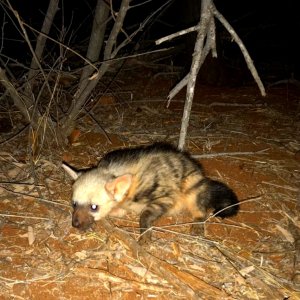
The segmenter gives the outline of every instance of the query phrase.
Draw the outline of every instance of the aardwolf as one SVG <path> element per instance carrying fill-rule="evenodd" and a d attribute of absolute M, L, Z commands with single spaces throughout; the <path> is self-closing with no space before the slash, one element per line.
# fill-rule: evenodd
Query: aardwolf
<path fill-rule="evenodd" d="M 210 209 L 214 209 L 214 213 L 223 218 L 234 215 L 238 212 L 239 207 L 237 198 L 234 192 L 225 184 L 205 177 L 201 164 L 191 157 L 188 153 L 179 151 L 170 144 L 162 143 L 156 143 L 149 146 L 143 146 L 112 151 L 104 156 L 100 161 L 98 167 L 84 172 L 77 172 L 63 163 L 63 168 L 75 181 L 73 185 L 73 207 L 72 226 L 81 229 L 87 229 L 96 221 L 108 215 L 120 217 L 130 210 L 140 214 L 140 242 L 144 243 L 151 239 L 151 233 L 149 229 L 155 220 L 166 214 L 171 215 L 184 210 L 188 211 L 196 222 L 205 220 Z"/>

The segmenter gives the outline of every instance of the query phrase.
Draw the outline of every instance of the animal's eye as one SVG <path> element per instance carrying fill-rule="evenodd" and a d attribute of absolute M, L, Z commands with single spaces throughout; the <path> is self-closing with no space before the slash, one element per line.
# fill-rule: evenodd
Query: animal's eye
<path fill-rule="evenodd" d="M 76 208 L 78 204 L 76 201 L 73 201 L 72 204 L 73 208 Z"/>
<path fill-rule="evenodd" d="M 98 210 L 98 205 L 94 204 L 91 204 L 90 208 L 92 209 L 90 210 L 94 212 Z"/>

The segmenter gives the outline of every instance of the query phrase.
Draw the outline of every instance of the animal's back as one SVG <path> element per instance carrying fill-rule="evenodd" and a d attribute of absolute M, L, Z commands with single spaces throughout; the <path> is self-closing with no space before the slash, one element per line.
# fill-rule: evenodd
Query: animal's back
<path fill-rule="evenodd" d="M 157 185 L 159 183 L 166 186 L 170 185 L 173 187 L 177 185 L 179 187 L 183 180 L 185 180 L 190 174 L 197 174 L 201 176 L 204 176 L 201 165 L 193 159 L 187 153 L 178 151 L 176 148 L 169 144 L 163 143 L 156 143 L 149 146 L 144 146 L 128 149 L 121 149 L 110 152 L 103 157 L 99 163 L 98 168 L 108 170 L 116 176 L 126 173 L 132 173 L 138 177 L 142 181 L 153 181 L 153 184 Z"/>

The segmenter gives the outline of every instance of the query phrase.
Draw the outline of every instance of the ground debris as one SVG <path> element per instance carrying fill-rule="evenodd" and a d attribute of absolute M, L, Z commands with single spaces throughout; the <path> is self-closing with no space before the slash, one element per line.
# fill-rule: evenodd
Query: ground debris
<path fill-rule="evenodd" d="M 184 100 L 173 100 L 167 109 L 165 98 L 130 99 L 122 102 L 121 98 L 113 97 L 103 105 L 95 104 L 93 114 L 97 116 L 110 139 L 111 143 L 99 128 L 84 116 L 79 119 L 77 133 L 63 154 L 56 147 L 43 149 L 35 166 L 31 165 L 25 147 L 27 134 L 2 145 L 0 153 L 0 191 L 0 286 L 3 299 L 170 299 L 299 299 L 299 243 L 299 187 L 300 173 L 298 156 L 300 123 L 293 102 L 287 107 L 280 94 L 272 93 L 266 98 L 253 102 L 254 90 L 245 88 L 240 90 L 201 90 L 201 101 L 196 97 L 192 111 L 187 148 L 193 155 L 198 155 L 209 177 L 227 182 L 236 192 L 241 202 L 240 214 L 232 218 L 223 220 L 213 217 L 205 223 L 204 237 L 190 235 L 190 217 L 183 214 L 175 218 L 162 218 L 153 230 L 153 241 L 147 247 L 137 244 L 138 233 L 137 216 L 131 214 L 120 220 L 111 218 L 96 225 L 93 231 L 81 232 L 71 227 L 70 206 L 71 184 L 60 167 L 62 159 L 79 168 L 91 167 L 109 150 L 126 146 L 148 144 L 154 141 L 166 140 L 172 143 L 177 143 Z"/>

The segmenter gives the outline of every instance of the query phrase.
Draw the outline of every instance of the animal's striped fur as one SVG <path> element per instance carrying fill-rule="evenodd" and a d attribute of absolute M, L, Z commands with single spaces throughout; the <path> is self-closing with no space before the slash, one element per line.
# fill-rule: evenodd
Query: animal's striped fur
<path fill-rule="evenodd" d="M 192 216 L 194 220 L 201 221 L 205 219 L 209 209 L 214 209 L 215 213 L 229 206 L 234 205 L 222 211 L 218 215 L 222 217 L 232 216 L 238 212 L 237 198 L 233 191 L 223 183 L 209 179 L 205 176 L 201 165 L 188 154 L 179 151 L 169 144 L 157 143 L 149 146 L 117 150 L 106 154 L 100 161 L 98 167 L 82 173 L 77 173 L 66 165 L 62 166 L 75 181 L 73 187 L 73 210 L 72 226 L 82 229 L 86 229 L 94 222 L 108 215 L 120 216 L 130 209 L 140 214 L 140 223 L 141 233 L 150 228 L 155 220 L 166 214 L 175 214 L 180 211 L 187 210 Z M 150 231 L 142 235 L 142 241 L 149 239 Z"/>

